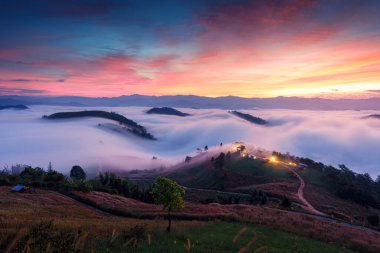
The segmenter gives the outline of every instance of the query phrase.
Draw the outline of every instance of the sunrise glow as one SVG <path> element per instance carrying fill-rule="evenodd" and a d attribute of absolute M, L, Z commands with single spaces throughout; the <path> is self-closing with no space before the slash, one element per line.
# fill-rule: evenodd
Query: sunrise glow
<path fill-rule="evenodd" d="M 245 97 L 265 97 L 288 96 L 341 98 L 341 97 L 358 98 L 378 97 L 380 88 L 380 38 L 379 1 L 336 1 L 332 2 L 311 0 L 275 1 L 190 1 L 186 4 L 175 1 L 145 3 L 117 1 L 93 4 L 69 1 L 63 5 L 48 2 L 25 9 L 10 1 L 2 5 L 0 12 L 8 21 L 5 28 L 0 30 L 0 95 L 66 95 L 111 97 L 131 94 L 160 95 L 190 94 L 215 97 L 231 95 Z"/>

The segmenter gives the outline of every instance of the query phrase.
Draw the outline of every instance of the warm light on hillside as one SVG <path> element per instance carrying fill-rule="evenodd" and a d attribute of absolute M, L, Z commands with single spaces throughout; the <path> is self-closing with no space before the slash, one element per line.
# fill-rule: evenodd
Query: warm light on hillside
<path fill-rule="evenodd" d="M 274 163 L 278 162 L 277 157 L 273 156 L 271 157 L 270 157 L 269 161 L 270 159 L 270 162 Z"/>

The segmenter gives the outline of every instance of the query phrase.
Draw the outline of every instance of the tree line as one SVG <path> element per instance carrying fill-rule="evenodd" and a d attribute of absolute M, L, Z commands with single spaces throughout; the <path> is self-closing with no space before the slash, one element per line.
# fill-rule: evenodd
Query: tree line
<path fill-rule="evenodd" d="M 338 168 L 330 165 L 326 165 L 320 162 L 313 161 L 312 159 L 300 157 L 291 156 L 277 152 L 272 153 L 281 159 L 290 159 L 295 162 L 304 164 L 309 169 L 319 172 L 321 181 L 326 185 L 328 190 L 339 197 L 350 200 L 362 205 L 376 208 L 380 208 L 380 177 L 379 175 L 375 181 L 368 173 L 357 173 L 342 164 L 338 166 Z"/>

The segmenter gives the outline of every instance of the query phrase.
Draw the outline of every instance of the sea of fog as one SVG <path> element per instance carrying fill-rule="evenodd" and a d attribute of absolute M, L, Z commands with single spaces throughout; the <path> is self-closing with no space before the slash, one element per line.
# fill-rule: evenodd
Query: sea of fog
<path fill-rule="evenodd" d="M 154 168 L 173 165 L 184 160 L 186 155 L 195 155 L 198 148 L 240 141 L 269 150 L 275 150 L 309 158 L 333 165 L 343 164 L 357 172 L 368 172 L 374 177 L 380 173 L 380 119 L 362 119 L 363 116 L 379 112 L 369 111 L 307 111 L 285 110 L 241 110 L 269 121 L 270 126 L 258 126 L 232 115 L 227 111 L 215 109 L 179 109 L 193 115 L 188 117 L 181 117 L 165 115 L 154 115 L 144 113 L 150 108 L 136 107 L 104 107 L 92 108 L 53 106 L 32 106 L 27 110 L 0 110 L 0 167 L 24 164 L 46 168 L 50 161 L 55 169 L 67 173 L 73 165 L 79 164 L 90 172 L 105 171 L 109 169 L 129 170 Z M 41 116 L 63 111 L 76 111 L 85 109 L 113 111 L 121 114 L 141 124 L 158 139 L 157 141 L 145 140 L 131 134 L 121 133 L 105 127 L 99 127 L 98 123 L 106 125 L 112 121 L 96 118 L 85 118 L 58 120 L 45 120 Z M 153 155 L 158 160 L 152 160 Z"/>

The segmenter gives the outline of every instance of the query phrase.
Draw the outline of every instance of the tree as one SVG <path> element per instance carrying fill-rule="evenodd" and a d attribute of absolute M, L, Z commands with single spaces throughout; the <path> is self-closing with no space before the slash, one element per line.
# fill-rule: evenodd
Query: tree
<path fill-rule="evenodd" d="M 218 157 L 214 159 L 214 165 L 215 169 L 218 169 L 223 168 L 223 167 L 225 163 L 225 155 L 222 151 Z"/>
<path fill-rule="evenodd" d="M 28 167 L 24 167 L 26 168 L 20 173 L 20 178 L 25 182 L 32 183 L 30 182 L 42 181 L 44 176 L 46 173 L 42 168 L 38 167 L 32 168 L 34 167 L 29 166 Z"/>
<path fill-rule="evenodd" d="M 49 162 L 48 166 L 48 170 L 53 170 L 53 167 L 51 162 Z"/>
<path fill-rule="evenodd" d="M 232 152 L 228 151 L 225 157 L 225 160 L 228 161 L 231 159 L 231 153 Z"/>
<path fill-rule="evenodd" d="M 156 204 L 163 205 L 163 209 L 168 212 L 168 224 L 167 231 L 169 232 L 171 229 L 171 211 L 175 209 L 180 209 L 184 207 L 184 196 L 185 192 L 183 188 L 174 181 L 170 179 L 162 177 L 158 177 L 155 181 L 151 190 L 151 193 Z"/>
<path fill-rule="evenodd" d="M 192 158 L 193 157 L 187 156 L 186 155 L 185 162 L 190 162 Z"/>
<path fill-rule="evenodd" d="M 50 187 L 52 186 L 57 187 L 64 184 L 65 180 L 65 178 L 63 174 L 59 173 L 59 172 L 49 168 L 44 177 L 44 181 L 48 183 Z"/>
<path fill-rule="evenodd" d="M 76 165 L 74 166 L 73 166 L 70 172 L 70 178 L 80 180 L 85 180 L 86 178 L 86 174 L 82 168 L 81 166 Z"/>
<path fill-rule="evenodd" d="M 247 148 L 243 145 L 241 145 L 237 147 L 237 151 L 240 152 L 245 152 L 243 151 Z"/>

